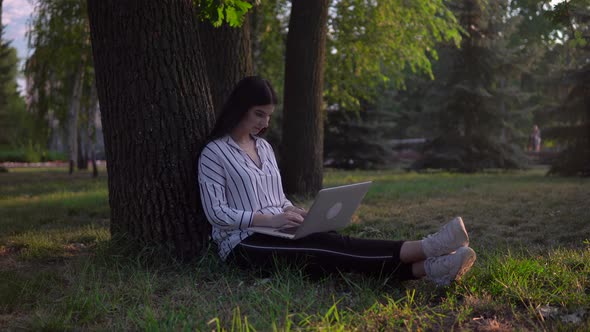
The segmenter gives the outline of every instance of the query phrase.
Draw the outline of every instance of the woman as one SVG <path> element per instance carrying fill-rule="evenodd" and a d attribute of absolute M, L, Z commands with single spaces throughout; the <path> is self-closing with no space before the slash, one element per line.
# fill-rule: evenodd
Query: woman
<path fill-rule="evenodd" d="M 276 94 L 268 81 L 258 77 L 246 77 L 238 83 L 226 102 L 206 145 L 199 158 L 198 175 L 202 202 L 207 218 L 212 226 L 212 238 L 217 244 L 220 257 L 241 266 L 265 268 L 284 260 L 300 265 L 313 275 L 341 271 L 393 277 L 402 280 L 427 277 L 440 285 L 447 285 L 461 277 L 472 265 L 476 257 L 474 251 L 468 247 L 469 239 L 462 220 L 459 216 L 447 224 L 438 232 L 418 241 L 395 241 L 360 239 L 340 235 L 334 232 L 313 234 L 299 240 L 290 240 L 251 232 L 247 228 L 256 226 L 271 227 L 283 227 L 300 225 L 306 215 L 306 211 L 293 205 L 283 193 L 280 174 L 272 148 L 259 134 L 267 128 L 277 102 Z"/>
<path fill-rule="evenodd" d="M 532 134 L 530 135 L 529 144 L 529 151 L 538 152 L 540 152 L 541 142 L 541 136 L 539 128 L 536 124 L 535 126 L 534 124 Z"/>

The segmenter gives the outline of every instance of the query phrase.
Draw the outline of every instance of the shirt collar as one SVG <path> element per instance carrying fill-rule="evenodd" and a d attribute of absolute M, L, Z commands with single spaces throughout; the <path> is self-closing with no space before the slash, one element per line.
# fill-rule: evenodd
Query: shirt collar
<path fill-rule="evenodd" d="M 229 134 L 225 136 L 224 140 L 228 145 L 233 147 L 234 148 L 239 150 L 243 150 L 233 139 Z M 260 146 L 261 140 L 258 136 L 250 134 L 250 136 L 254 139 L 256 148 L 259 148 Z"/>

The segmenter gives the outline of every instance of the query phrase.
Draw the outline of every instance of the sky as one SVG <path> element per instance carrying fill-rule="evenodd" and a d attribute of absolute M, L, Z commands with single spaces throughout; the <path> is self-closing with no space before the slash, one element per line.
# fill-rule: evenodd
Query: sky
<path fill-rule="evenodd" d="M 3 0 L 2 20 L 2 24 L 5 25 L 5 39 L 12 41 L 11 46 L 16 48 L 19 59 L 21 60 L 20 64 L 22 65 L 28 54 L 26 33 L 28 20 L 33 11 L 34 5 L 28 0 Z M 22 94 L 24 94 L 25 89 L 25 81 L 21 74 L 21 76 L 18 80 L 19 88 Z"/>

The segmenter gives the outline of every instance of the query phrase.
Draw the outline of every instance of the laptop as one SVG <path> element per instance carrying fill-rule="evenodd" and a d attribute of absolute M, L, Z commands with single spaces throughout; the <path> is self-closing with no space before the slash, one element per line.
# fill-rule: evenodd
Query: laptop
<path fill-rule="evenodd" d="M 332 231 L 336 231 L 342 229 L 350 223 L 352 215 L 357 209 L 367 192 L 372 181 L 364 182 L 323 189 L 319 191 L 302 224 L 295 227 L 291 226 L 284 228 L 258 227 L 250 227 L 248 230 L 259 233 L 295 240 L 306 236 L 313 233 Z"/>

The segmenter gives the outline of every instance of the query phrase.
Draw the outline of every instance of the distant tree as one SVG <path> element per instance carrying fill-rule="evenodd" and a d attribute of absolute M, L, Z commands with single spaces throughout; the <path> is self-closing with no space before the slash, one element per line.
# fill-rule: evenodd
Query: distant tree
<path fill-rule="evenodd" d="M 36 0 L 35 12 L 30 22 L 29 45 L 34 53 L 26 62 L 25 73 L 29 81 L 30 111 L 36 115 L 36 129 L 41 135 L 37 138 L 43 146 L 48 146 L 51 138 L 65 130 L 71 173 L 77 163 L 80 168 L 87 168 L 88 155 L 94 155 L 93 151 L 86 150 L 95 144 L 90 142 L 87 126 L 94 128 L 91 111 L 97 109 L 98 105 L 89 105 L 90 102 L 97 102 L 97 98 L 90 98 L 94 83 L 94 77 L 86 4 L 85 0 Z M 58 128 L 53 128 L 57 124 Z"/>
<path fill-rule="evenodd" d="M 553 120 L 554 126 L 544 129 L 542 136 L 556 140 L 564 145 L 564 150 L 553 163 L 549 173 L 573 176 L 590 176 L 590 1 L 586 0 L 578 1 L 563 1 L 556 6 L 552 14 L 553 22 L 562 27 L 564 32 L 568 37 L 563 48 L 566 53 L 566 68 L 559 80 L 560 87 L 566 89 L 565 97 L 557 107 L 550 109 L 550 115 Z"/>
<path fill-rule="evenodd" d="M 424 157 L 413 164 L 413 168 L 440 168 L 468 172 L 472 172 L 486 168 L 522 168 L 526 163 L 523 151 L 514 139 L 519 134 L 513 130 L 512 124 L 521 113 L 508 111 L 518 107 L 521 92 L 512 83 L 521 79 L 517 58 L 507 45 L 507 36 L 511 34 L 510 24 L 501 21 L 507 19 L 507 2 L 502 0 L 481 1 L 477 0 L 463 0 L 450 3 L 466 32 L 461 43 L 461 48 L 445 47 L 441 49 L 441 63 L 436 74 L 440 80 L 428 86 L 424 99 L 428 102 L 422 106 L 421 116 L 434 120 L 429 121 L 431 127 L 428 137 L 432 140 L 424 147 Z"/>
<path fill-rule="evenodd" d="M 16 49 L 10 46 L 10 42 L 4 39 L 4 27 L 1 20 L 2 14 L 2 0 L 0 0 L 0 147 L 6 148 L 13 147 L 19 147 L 28 144 L 27 138 L 29 133 L 25 127 L 28 121 L 24 102 L 17 89 L 17 83 L 18 61 Z"/>
<path fill-rule="evenodd" d="M 393 153 L 390 142 L 397 131 L 394 113 L 399 111 L 392 106 L 391 91 L 405 88 L 407 80 L 417 76 L 433 79 L 432 65 L 438 58 L 436 45 L 442 41 L 457 45 L 460 40 L 460 27 L 453 14 L 446 6 L 444 1 L 408 1 L 389 0 L 381 1 L 345 0 L 334 2 L 330 11 L 327 57 L 325 99 L 330 111 L 327 118 L 325 156 L 330 165 L 340 167 L 383 167 L 392 161 Z"/>
<path fill-rule="evenodd" d="M 4 27 L 2 23 L 2 4 L 3 0 L 0 0 L 0 65 L 0 110 L 4 110 L 6 106 L 7 96 L 7 89 L 6 84 L 12 80 L 9 76 L 12 70 L 12 66 L 6 63 L 9 56 L 10 51 L 10 47 L 9 43 L 4 40 Z"/>
<path fill-rule="evenodd" d="M 290 10 L 290 0 L 264 0 L 254 7 L 250 18 L 251 32 L 251 46 L 253 66 L 253 72 L 269 80 L 273 84 L 278 96 L 283 96 L 285 64 L 285 52 Z M 271 119 L 269 127 L 265 134 L 266 139 L 275 147 L 275 151 L 280 151 L 280 142 L 282 138 L 282 124 L 283 104 L 280 100 Z M 276 156 L 280 160 L 280 154 Z"/>
<path fill-rule="evenodd" d="M 395 161 L 391 141 L 396 125 L 393 112 L 365 108 L 360 112 L 329 110 L 326 116 L 324 150 L 325 163 L 330 167 L 349 169 L 372 169 L 385 167 Z"/>
<path fill-rule="evenodd" d="M 250 27 L 248 15 L 244 15 L 244 21 L 240 27 L 233 27 L 228 23 L 222 23 L 217 28 L 208 20 L 201 20 L 198 24 L 201 44 L 201 48 L 204 52 L 209 84 L 215 113 L 219 113 L 225 101 L 231 92 L 236 83 L 245 76 L 252 75 L 253 69 L 251 50 L 250 31 Z"/>
<path fill-rule="evenodd" d="M 364 103 L 374 103 L 375 99 L 382 93 L 384 88 L 399 88 L 404 86 L 405 79 L 413 74 L 418 73 L 432 78 L 432 61 L 438 58 L 436 44 L 442 42 L 448 42 L 458 46 L 461 38 L 459 33 L 461 29 L 454 15 L 447 7 L 445 1 L 420 0 L 412 1 L 391 0 L 377 1 L 355 0 L 333 1 L 328 25 L 330 31 L 327 43 L 326 89 L 325 94 L 328 105 L 334 105 L 343 110 L 359 111 Z"/>
<path fill-rule="evenodd" d="M 250 22 L 253 68 L 254 72 L 270 80 L 275 88 L 278 94 L 282 96 L 284 82 L 285 60 L 285 52 L 291 5 L 291 1 L 287 0 L 268 0 L 266 1 L 261 1 L 258 5 L 253 7 Z"/>
<path fill-rule="evenodd" d="M 299 0 L 292 3 L 286 49 L 282 144 L 280 153 L 283 182 L 286 193 L 302 195 L 312 195 L 322 188 L 323 162 L 323 93 L 325 49 L 329 0 Z"/>

